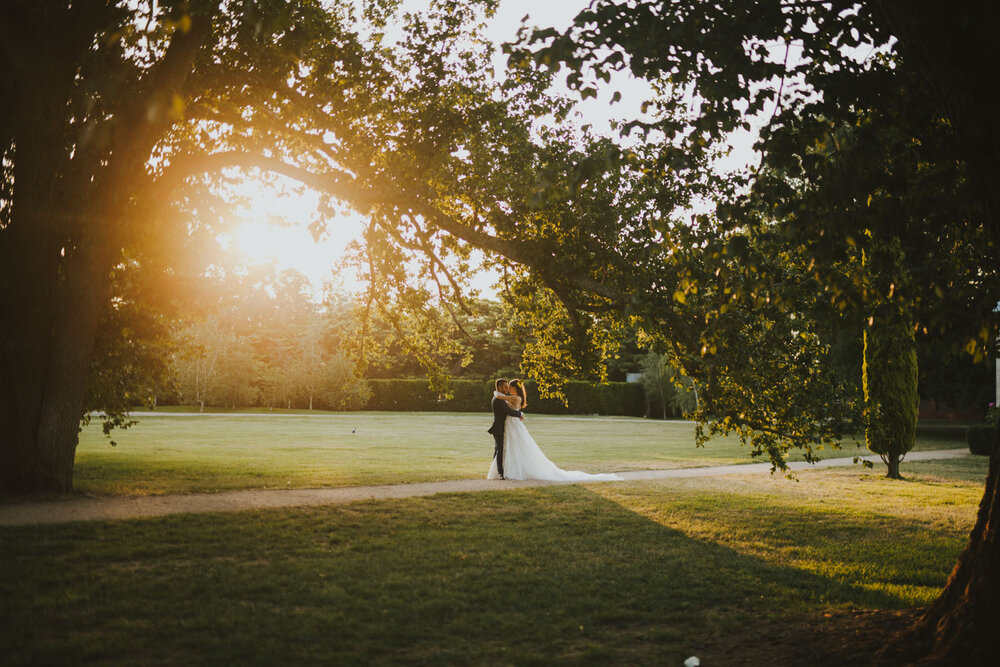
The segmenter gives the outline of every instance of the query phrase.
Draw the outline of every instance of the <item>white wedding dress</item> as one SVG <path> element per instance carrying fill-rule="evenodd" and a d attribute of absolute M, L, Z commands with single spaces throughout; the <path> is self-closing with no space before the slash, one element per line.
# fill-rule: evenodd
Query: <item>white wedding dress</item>
<path fill-rule="evenodd" d="M 505 422 L 504 441 L 504 478 L 521 480 L 530 479 L 563 482 L 602 481 L 623 481 L 623 477 L 613 474 L 591 474 L 579 471 L 567 471 L 559 468 L 545 456 L 534 440 L 521 420 L 515 417 L 507 417 Z M 487 479 L 499 479 L 495 457 L 488 472 Z M 513 407 L 518 410 L 519 400 Z"/>

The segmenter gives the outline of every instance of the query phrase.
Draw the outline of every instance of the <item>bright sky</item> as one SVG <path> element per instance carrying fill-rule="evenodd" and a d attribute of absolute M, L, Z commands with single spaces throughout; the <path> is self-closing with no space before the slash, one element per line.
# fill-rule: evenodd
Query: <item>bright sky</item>
<path fill-rule="evenodd" d="M 317 194 L 290 181 L 281 181 L 279 185 L 271 186 L 254 181 L 247 184 L 240 193 L 248 198 L 250 205 L 237 210 L 233 234 L 220 235 L 220 243 L 233 252 L 243 255 L 249 264 L 274 262 L 279 269 L 292 268 L 305 275 L 318 293 L 325 281 L 332 280 L 349 291 L 361 286 L 352 275 L 335 275 L 334 268 L 349 242 L 359 236 L 366 222 L 359 216 L 344 216 L 328 221 L 326 235 L 316 243 L 307 227 L 314 217 L 318 200 Z M 489 34 L 498 44 L 513 39 L 524 15 L 531 15 L 527 23 L 541 27 L 566 27 L 579 10 L 588 4 L 590 0 L 561 0 L 557 2 L 539 2 L 535 0 L 503 0 L 489 27 Z M 592 123 L 596 129 L 609 129 L 608 121 L 614 115 L 606 98 L 580 105 L 586 122 Z M 475 285 L 487 295 L 495 294 L 491 287 L 496 280 L 496 276 L 484 275 L 477 279 Z M 409 10 L 417 10 L 427 0 L 407 0 L 405 4 Z M 630 100 L 625 90 L 622 105 L 632 102 L 637 106 L 641 101 L 641 94 Z M 500 72 L 506 64 L 502 52 L 494 63 Z"/>
<path fill-rule="evenodd" d="M 251 205 L 237 212 L 234 234 L 220 236 L 220 243 L 244 255 L 249 264 L 274 262 L 279 269 L 292 268 L 305 275 L 318 295 L 325 281 L 332 280 L 346 290 L 360 289 L 360 285 L 352 275 L 337 275 L 333 269 L 349 242 L 360 235 L 365 221 L 358 216 L 347 216 L 328 221 L 326 236 L 315 243 L 307 227 L 315 215 L 318 197 L 314 192 L 285 180 L 279 188 L 256 182 L 248 183 L 242 193 L 249 198 Z M 502 0 L 495 16 L 490 23 L 488 33 L 497 44 L 512 40 L 526 15 L 530 26 L 566 28 L 576 14 L 589 4 L 591 0 L 560 0 L 556 2 L 541 2 L 537 0 Z M 597 132 L 610 132 L 610 119 L 617 117 L 637 117 L 640 105 L 648 96 L 648 85 L 623 75 L 612 80 L 612 85 L 603 87 L 600 95 L 579 104 L 580 124 L 590 123 Z M 496 296 L 492 286 L 497 280 L 496 275 L 484 274 L 475 280 L 475 287 L 481 289 L 484 296 Z M 750 139 L 746 138 L 737 149 L 733 164 L 745 164 L 749 154 Z M 404 4 L 411 12 L 426 4 L 426 0 L 405 0 Z M 500 74 L 505 66 L 505 56 L 498 52 L 494 64 Z M 613 89 L 621 92 L 622 100 L 612 106 L 610 99 Z"/>

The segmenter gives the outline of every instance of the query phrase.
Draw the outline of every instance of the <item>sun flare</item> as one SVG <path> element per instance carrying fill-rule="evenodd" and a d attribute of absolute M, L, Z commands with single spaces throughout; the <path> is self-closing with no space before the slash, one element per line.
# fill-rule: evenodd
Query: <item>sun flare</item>
<path fill-rule="evenodd" d="M 281 234 L 284 230 L 261 220 L 253 220 L 241 224 L 235 231 L 234 237 L 236 248 L 241 255 L 251 263 L 261 263 L 287 257 L 294 257 L 295 253 L 294 242 L 287 233 Z"/>
<path fill-rule="evenodd" d="M 272 263 L 278 271 L 295 270 L 308 280 L 313 296 L 318 296 L 327 282 L 331 282 L 349 291 L 360 291 L 364 286 L 353 270 L 345 270 L 341 261 L 349 243 L 361 238 L 368 221 L 363 215 L 345 211 L 327 219 L 324 232 L 317 240 L 310 231 L 307 223 L 317 217 L 318 195 L 306 189 L 281 188 L 251 177 L 244 180 L 237 188 L 237 195 L 245 199 L 247 204 L 234 209 L 229 230 L 216 236 L 221 252 L 238 265 L 252 266 Z M 500 278 L 495 270 L 486 270 L 474 278 L 472 284 L 482 295 L 495 298 L 495 285 Z"/>
<path fill-rule="evenodd" d="M 249 177 L 237 187 L 237 195 L 245 200 L 245 204 L 235 209 L 231 229 L 218 237 L 221 248 L 237 263 L 251 266 L 272 263 L 278 271 L 295 270 L 307 278 L 314 293 L 318 293 L 325 282 L 331 279 L 348 242 L 357 237 L 363 227 L 359 220 L 339 217 L 327 221 L 327 232 L 319 239 L 315 239 L 308 228 L 308 222 L 317 216 L 318 195 L 308 190 L 284 182 L 272 183 Z"/>

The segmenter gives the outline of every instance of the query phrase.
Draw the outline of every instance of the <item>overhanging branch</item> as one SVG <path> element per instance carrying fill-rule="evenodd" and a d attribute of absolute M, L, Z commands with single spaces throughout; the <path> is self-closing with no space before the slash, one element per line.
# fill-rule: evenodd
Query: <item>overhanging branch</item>
<path fill-rule="evenodd" d="M 357 180 L 345 172 L 332 169 L 320 174 L 275 158 L 238 151 L 227 151 L 205 156 L 180 158 L 164 173 L 167 187 L 171 187 L 184 178 L 199 173 L 218 171 L 227 167 L 255 168 L 285 175 L 319 191 L 325 192 L 365 213 L 380 205 L 394 205 L 415 215 L 420 216 L 439 229 L 483 251 L 502 256 L 531 268 L 543 276 L 549 276 L 547 283 L 573 287 L 619 304 L 629 304 L 632 298 L 626 293 L 586 276 L 568 273 L 558 275 L 558 281 L 552 279 L 554 259 L 550 254 L 541 251 L 537 245 L 517 240 L 500 238 L 461 222 L 432 205 L 390 186 L 372 188 L 360 185 Z"/>
<path fill-rule="evenodd" d="M 246 169 L 258 169 L 280 174 L 298 181 L 318 191 L 325 192 L 351 205 L 361 212 L 366 212 L 379 203 L 385 201 L 385 193 L 360 186 L 354 178 L 347 173 L 330 168 L 325 173 L 319 174 L 277 158 L 239 151 L 226 151 L 203 156 L 183 156 L 173 161 L 164 174 L 166 188 L 176 187 L 183 179 L 202 173 L 218 172 L 226 168 L 236 167 Z"/>
<path fill-rule="evenodd" d="M 413 210 L 436 226 L 452 235 L 480 249 L 504 256 L 511 260 L 525 265 L 544 275 L 552 271 L 552 258 L 539 251 L 538 247 L 528 243 L 499 238 L 468 226 L 428 204 L 411 200 L 409 204 Z M 617 303 L 626 304 L 632 302 L 629 295 L 617 289 L 582 275 L 561 275 L 562 282 Z"/>

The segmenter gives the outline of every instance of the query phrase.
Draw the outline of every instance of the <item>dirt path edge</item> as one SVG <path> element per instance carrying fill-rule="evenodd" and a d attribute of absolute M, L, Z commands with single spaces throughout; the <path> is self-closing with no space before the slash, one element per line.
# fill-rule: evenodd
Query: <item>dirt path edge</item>
<path fill-rule="evenodd" d="M 15 502 L 0 504 L 0 526 L 38 525 L 80 521 L 96 521 L 154 517 L 187 513 L 232 512 L 247 510 L 342 504 L 371 499 L 390 499 L 429 496 L 442 493 L 464 493 L 527 488 L 571 483 L 536 480 L 506 480 L 467 479 L 407 484 L 324 488 L 288 489 L 253 489 L 212 493 L 151 496 L 74 496 L 41 501 Z M 619 472 L 624 481 L 770 473 L 770 463 L 715 466 Z M 971 455 L 967 449 L 909 452 L 907 461 L 959 458 Z M 794 471 L 854 465 L 854 457 L 844 457 L 824 460 L 814 464 L 790 463 L 789 468 Z M 613 485 L 621 482 L 592 482 Z"/>

